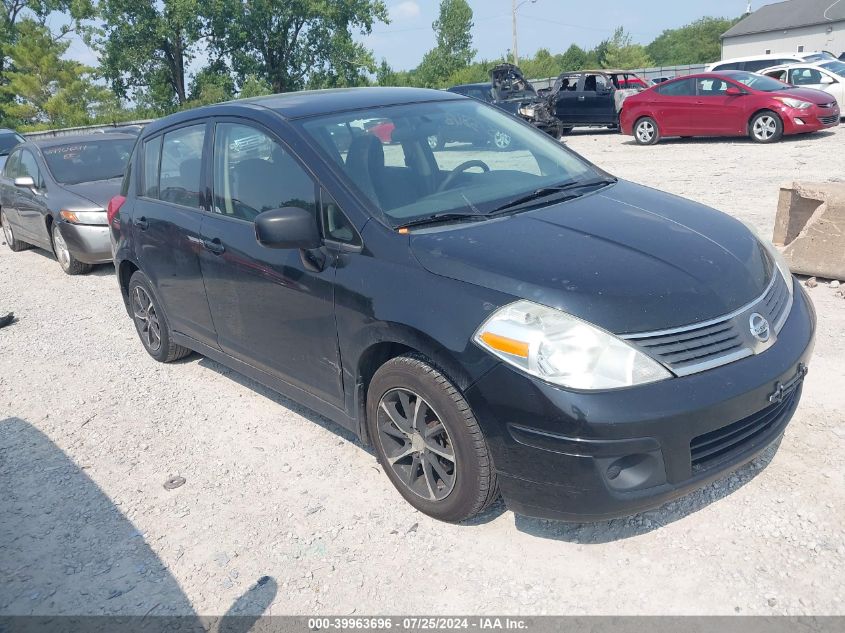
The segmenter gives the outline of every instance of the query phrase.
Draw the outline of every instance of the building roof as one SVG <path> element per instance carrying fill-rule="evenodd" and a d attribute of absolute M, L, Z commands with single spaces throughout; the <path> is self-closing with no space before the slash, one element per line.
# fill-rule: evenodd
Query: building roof
<path fill-rule="evenodd" d="M 737 36 L 810 26 L 832 22 L 845 21 L 845 2 L 837 2 L 833 0 L 786 0 L 786 1 L 765 5 L 747 16 L 723 34 L 721 38 L 728 38 Z"/>

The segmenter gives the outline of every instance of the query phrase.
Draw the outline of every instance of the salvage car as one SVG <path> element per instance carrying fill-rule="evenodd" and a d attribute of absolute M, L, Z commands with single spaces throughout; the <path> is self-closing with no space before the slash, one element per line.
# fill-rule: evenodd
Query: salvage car
<path fill-rule="evenodd" d="M 616 70 L 586 70 L 574 72 L 565 72 L 558 77 L 553 87 L 536 103 L 527 104 L 519 108 L 519 114 L 529 120 L 537 126 L 558 136 L 569 134 L 575 126 L 617 128 L 619 124 L 619 113 L 626 98 L 639 92 L 646 87 L 645 82 L 630 71 Z"/>
<path fill-rule="evenodd" d="M 92 265 L 111 262 L 112 257 L 106 219 L 106 205 L 119 190 L 122 176 L 135 140 L 135 136 L 123 134 L 90 134 L 71 137 L 61 137 L 27 142 L 18 146 L 8 158 L 0 178 L 0 217 L 7 245 L 15 252 L 34 246 L 53 252 L 62 269 L 70 276 L 90 271 Z"/>
<path fill-rule="evenodd" d="M 653 145 L 663 137 L 676 136 L 747 136 L 759 143 L 777 142 L 785 135 L 815 132 L 838 125 L 841 112 L 836 101 L 830 94 L 818 90 L 794 87 L 764 75 L 739 71 L 726 71 L 719 73 L 701 73 L 663 83 L 626 100 L 621 117 L 622 133 L 634 136 L 634 140 L 640 145 Z"/>
<path fill-rule="evenodd" d="M 837 60 L 830 60 L 816 64 L 793 64 L 764 69 L 760 73 L 796 87 L 822 90 L 832 95 L 840 106 L 845 102 L 845 63 Z"/>
<path fill-rule="evenodd" d="M 539 131 L 494 107 L 449 92 L 404 88 L 368 88 L 292 93 L 214 105 L 169 116 L 147 126 L 134 150 L 120 195 L 109 203 L 108 216 L 121 295 L 144 349 L 157 361 L 170 362 L 196 351 L 256 380 L 329 418 L 370 444 L 393 485 L 413 507 L 440 520 L 462 521 L 483 511 L 501 494 L 510 508 L 522 514 L 581 521 L 620 516 L 657 506 L 735 470 L 779 440 L 798 405 L 814 341 L 815 319 L 810 301 L 775 248 L 738 221 L 708 207 L 615 178 Z M 458 117 L 506 130 L 519 148 L 502 161 L 485 149 L 432 150 L 427 139 Z M 394 124 L 391 147 L 367 133 L 341 144 L 333 131 L 375 118 Z M 263 134 L 272 148 L 267 157 L 242 160 L 230 150 L 236 139 Z M 161 158 L 182 146 L 177 163 L 166 169 Z"/>

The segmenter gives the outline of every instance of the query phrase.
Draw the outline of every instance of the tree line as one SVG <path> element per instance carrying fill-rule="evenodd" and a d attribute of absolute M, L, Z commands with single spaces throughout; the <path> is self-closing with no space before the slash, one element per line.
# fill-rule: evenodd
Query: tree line
<path fill-rule="evenodd" d="M 489 68 L 508 57 L 507 51 L 498 59 L 478 61 L 472 41 L 473 13 L 466 0 L 441 0 L 438 18 L 432 25 L 436 45 L 424 55 L 418 67 L 407 71 L 395 71 L 386 59 L 377 64 L 372 51 L 361 43 L 378 23 L 390 24 L 384 0 L 87 0 L 3 0 L 0 22 L 0 126 L 24 130 L 106 123 L 156 117 L 184 109 L 235 98 L 314 88 L 378 85 L 438 87 L 487 80 Z M 558 55 L 544 48 L 520 63 L 528 77 L 552 77 L 563 71 L 594 67 L 638 68 L 647 66 L 710 62 L 720 57 L 719 36 L 737 20 L 704 17 L 688 26 L 665 31 L 648 46 L 633 43 L 630 35 L 621 27 L 590 51 L 573 45 Z M 64 58 L 75 34 L 96 52 L 100 63 L 95 68 Z M 195 73 L 188 72 L 202 59 L 203 63 Z"/>

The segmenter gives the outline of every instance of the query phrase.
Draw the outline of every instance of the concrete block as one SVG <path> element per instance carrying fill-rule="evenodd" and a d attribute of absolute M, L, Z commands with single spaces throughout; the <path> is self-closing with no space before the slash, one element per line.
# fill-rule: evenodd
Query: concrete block
<path fill-rule="evenodd" d="M 783 247 L 783 253 L 793 272 L 833 279 L 845 279 L 845 183 L 826 183 L 794 182 L 781 187 L 773 238 L 775 244 Z"/>

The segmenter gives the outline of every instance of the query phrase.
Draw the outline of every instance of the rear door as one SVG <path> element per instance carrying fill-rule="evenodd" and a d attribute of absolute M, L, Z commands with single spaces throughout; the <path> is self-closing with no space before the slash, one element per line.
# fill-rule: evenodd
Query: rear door
<path fill-rule="evenodd" d="M 334 311 L 334 258 L 323 249 L 312 251 L 270 249 L 259 244 L 255 235 L 254 220 L 260 212 L 287 206 L 303 208 L 317 215 L 320 207 L 320 194 L 316 181 L 277 137 L 257 124 L 239 119 L 217 119 L 211 165 L 213 204 L 202 225 L 203 249 L 200 256 L 205 284 L 220 347 L 226 352 L 337 407 L 343 404 L 343 390 Z M 259 137 L 262 141 L 244 152 L 236 150 L 241 139 Z"/>
<path fill-rule="evenodd" d="M 140 192 L 132 213 L 132 230 L 137 255 L 142 270 L 151 279 L 173 330 L 216 348 L 216 335 L 207 301 L 199 259 L 202 249 L 201 226 L 206 197 L 201 185 L 203 160 L 207 138 L 207 122 L 193 121 L 144 140 Z"/>
<path fill-rule="evenodd" d="M 699 124 L 696 114 L 696 102 L 695 81 L 689 77 L 664 83 L 654 89 L 654 95 L 651 102 L 655 118 L 663 135 L 694 135 Z"/>

